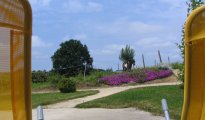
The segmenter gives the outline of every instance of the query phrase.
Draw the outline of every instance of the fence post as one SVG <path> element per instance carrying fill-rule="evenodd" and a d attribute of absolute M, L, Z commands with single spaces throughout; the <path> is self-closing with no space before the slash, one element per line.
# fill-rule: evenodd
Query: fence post
<path fill-rule="evenodd" d="M 144 70 L 146 68 L 145 64 L 144 55 L 142 53 L 142 58 Z"/>
<path fill-rule="evenodd" d="M 161 55 L 159 50 L 158 49 L 158 54 L 161 65 L 162 64 L 162 60 Z"/>

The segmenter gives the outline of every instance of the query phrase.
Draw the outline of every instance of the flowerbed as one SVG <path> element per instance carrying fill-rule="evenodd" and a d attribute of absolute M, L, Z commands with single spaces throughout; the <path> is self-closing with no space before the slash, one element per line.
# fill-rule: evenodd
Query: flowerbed
<path fill-rule="evenodd" d="M 117 74 L 103 77 L 99 79 L 100 82 L 110 85 L 115 86 L 120 85 L 126 83 L 137 82 L 141 82 L 139 78 L 137 77 L 140 75 L 133 75 L 133 73 L 131 74 L 127 73 L 123 73 L 121 74 Z M 145 74 L 145 78 L 144 78 L 143 82 L 149 81 L 153 81 L 153 80 L 167 77 L 173 74 L 171 70 L 162 70 L 156 71 L 148 70 L 146 70 L 141 72 L 145 72 L 142 74 Z"/>

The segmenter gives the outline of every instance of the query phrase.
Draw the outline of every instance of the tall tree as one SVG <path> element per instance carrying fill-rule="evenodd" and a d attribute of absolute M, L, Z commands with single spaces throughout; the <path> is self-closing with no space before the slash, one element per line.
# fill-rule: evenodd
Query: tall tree
<path fill-rule="evenodd" d="M 132 65 L 135 64 L 135 60 L 134 59 L 135 53 L 134 49 L 133 49 L 128 45 L 126 45 L 126 47 L 121 49 L 120 56 L 119 54 L 119 58 L 123 63 L 123 70 L 131 70 L 132 69 Z"/>
<path fill-rule="evenodd" d="M 187 18 L 189 16 L 192 11 L 198 7 L 202 6 L 204 4 L 203 0 L 190 0 L 186 3 L 188 7 L 187 10 Z M 184 67 L 184 53 L 185 51 L 184 46 L 185 48 L 184 43 L 184 38 L 185 32 L 184 27 L 183 25 L 182 32 L 182 36 L 181 43 L 177 44 L 177 45 L 181 52 L 181 56 L 183 60 L 183 65 Z M 184 68 L 183 68 L 180 70 L 180 74 L 179 79 L 184 82 Z"/>
<path fill-rule="evenodd" d="M 79 73 L 84 71 L 85 66 L 86 64 L 87 70 L 92 69 L 93 58 L 90 55 L 87 46 L 82 44 L 81 42 L 77 40 L 72 39 L 68 41 L 66 41 L 60 44 L 60 47 L 54 54 L 51 58 L 53 63 L 53 70 L 58 73 L 67 76 L 73 76 L 79 74 Z"/>

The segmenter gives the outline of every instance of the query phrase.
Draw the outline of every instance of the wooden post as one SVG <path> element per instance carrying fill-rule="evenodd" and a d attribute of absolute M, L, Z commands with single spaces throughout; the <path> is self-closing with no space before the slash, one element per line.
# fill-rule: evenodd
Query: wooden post
<path fill-rule="evenodd" d="M 118 65 L 118 72 L 120 68 L 119 62 Z"/>
<path fill-rule="evenodd" d="M 158 54 L 161 65 L 162 64 L 162 60 L 161 55 L 159 50 L 158 49 Z"/>
<path fill-rule="evenodd" d="M 168 55 L 168 64 L 170 64 L 170 59 Z"/>
<path fill-rule="evenodd" d="M 145 64 L 144 55 L 142 54 L 143 66 L 145 70 Z"/>
<path fill-rule="evenodd" d="M 155 66 L 157 66 L 157 62 L 155 58 Z"/>

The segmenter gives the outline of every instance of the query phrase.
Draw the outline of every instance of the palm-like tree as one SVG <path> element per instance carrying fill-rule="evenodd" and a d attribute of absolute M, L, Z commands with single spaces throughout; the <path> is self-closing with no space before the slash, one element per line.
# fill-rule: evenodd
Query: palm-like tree
<path fill-rule="evenodd" d="M 133 64 L 135 64 L 135 60 L 134 59 L 135 53 L 134 49 L 133 49 L 128 45 L 126 45 L 126 47 L 121 49 L 120 56 L 119 54 L 119 58 L 123 63 L 122 67 L 123 65 L 123 70 L 126 71 L 127 70 L 131 70 Z"/>

